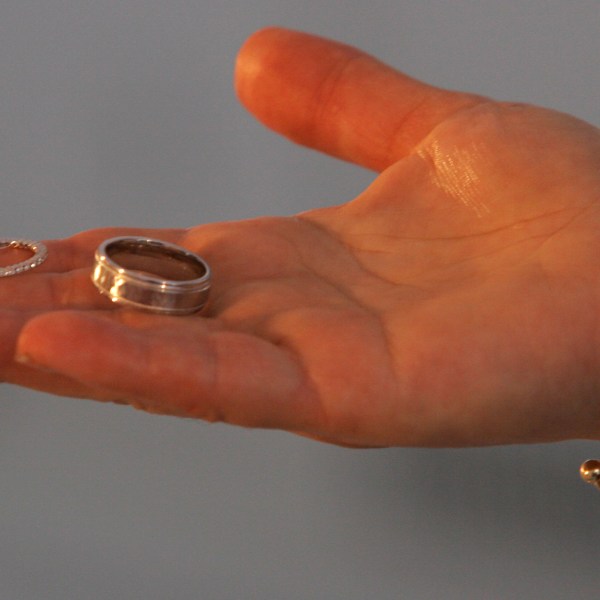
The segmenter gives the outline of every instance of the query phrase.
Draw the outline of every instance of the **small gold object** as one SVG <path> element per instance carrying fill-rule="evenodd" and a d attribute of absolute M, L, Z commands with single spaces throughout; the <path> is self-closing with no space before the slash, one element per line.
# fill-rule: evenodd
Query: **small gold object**
<path fill-rule="evenodd" d="M 596 459 L 589 459 L 582 464 L 580 468 L 580 474 L 583 480 L 591 484 L 600 489 L 600 460 Z"/>

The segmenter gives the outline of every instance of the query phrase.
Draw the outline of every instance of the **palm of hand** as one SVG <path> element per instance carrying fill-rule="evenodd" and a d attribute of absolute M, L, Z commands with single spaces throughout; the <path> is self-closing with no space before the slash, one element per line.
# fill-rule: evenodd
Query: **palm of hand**
<path fill-rule="evenodd" d="M 578 402 L 590 400 L 590 365 L 581 360 L 593 342 L 589 312 L 579 310 L 592 302 L 597 283 L 584 280 L 595 260 L 597 223 L 593 202 L 594 182 L 575 199 L 562 194 L 573 165 L 558 171 L 556 157 L 569 149 L 551 147 L 551 135 L 520 152 L 513 147 L 535 119 L 551 123 L 557 116 L 524 108 L 488 105 L 469 110 L 436 129 L 414 152 L 384 172 L 362 196 L 348 205 L 307 213 L 294 220 L 267 220 L 235 225 L 221 243 L 232 248 L 235 273 L 247 273 L 240 285 L 230 285 L 214 306 L 224 323 L 273 342 L 301 365 L 319 410 L 314 435 L 349 444 L 433 443 L 437 444 L 488 443 L 565 435 L 569 415 L 556 410 L 557 395 L 571 396 L 570 410 Z M 581 141 L 574 136 L 570 160 L 581 166 L 586 157 L 576 150 Z M 447 165 L 460 163 L 469 174 L 460 180 Z M 538 158 L 534 166 L 521 160 L 532 153 Z M 508 414 L 499 422 L 493 417 L 500 410 Z M 464 132 L 475 130 L 479 135 L 465 137 Z M 582 240 L 589 240 L 582 256 Z"/>
<path fill-rule="evenodd" d="M 592 129 L 549 111 L 482 103 L 457 112 L 436 126 L 413 150 L 387 169 L 359 198 L 347 205 L 309 212 L 292 219 L 270 219 L 200 227 L 168 236 L 205 256 L 216 270 L 209 318 L 165 318 L 125 311 L 56 314 L 33 321 L 21 337 L 20 348 L 29 358 L 59 373 L 37 374 L 34 387 L 134 404 L 147 410 L 250 425 L 280 427 L 336 443 L 354 445 L 426 444 L 449 445 L 545 440 L 594 434 L 582 430 L 580 412 L 587 411 L 589 424 L 599 416 L 590 407 L 596 390 L 590 348 L 596 344 L 592 309 L 599 286 L 593 270 L 598 248 L 596 202 L 600 183 L 593 162 L 600 145 Z M 75 304 L 96 310 L 99 301 L 85 294 Z M 10 378 L 23 383 L 23 367 L 15 368 Z M 573 173 L 579 173 L 578 195 L 573 197 Z M 99 234 L 77 244 L 91 248 Z"/>

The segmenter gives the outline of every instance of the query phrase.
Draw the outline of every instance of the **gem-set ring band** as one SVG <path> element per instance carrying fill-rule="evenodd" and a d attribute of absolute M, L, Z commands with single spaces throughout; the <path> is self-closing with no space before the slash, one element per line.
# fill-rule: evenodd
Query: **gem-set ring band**
<path fill-rule="evenodd" d="M 26 272 L 42 264 L 46 259 L 48 254 L 46 246 L 42 242 L 18 239 L 0 239 L 0 249 L 8 248 L 17 249 L 23 249 L 32 252 L 32 256 L 20 262 L 4 267 L 0 267 L 0 278 L 16 275 Z"/>
<path fill-rule="evenodd" d="M 116 237 L 104 241 L 97 249 L 95 255 L 95 267 L 91 279 L 100 292 L 110 298 L 113 302 L 130 307 L 168 315 L 186 315 L 200 311 L 205 305 L 208 299 L 211 273 L 208 264 L 199 256 L 179 246 L 159 240 L 143 237 Z"/>

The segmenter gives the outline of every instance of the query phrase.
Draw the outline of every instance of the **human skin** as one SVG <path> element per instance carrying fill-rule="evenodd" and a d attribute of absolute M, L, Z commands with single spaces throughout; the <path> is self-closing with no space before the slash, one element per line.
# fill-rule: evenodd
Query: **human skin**
<path fill-rule="evenodd" d="M 262 122 L 293 141 L 381 173 L 367 189 L 351 202 L 284 218 L 269 218 L 195 226 L 185 230 L 93 230 L 49 244 L 49 259 L 33 272 L 0 280 L 0 379 L 51 393 L 127 404 L 155 413 L 284 430 L 344 446 L 461 446 L 537 442 L 600 437 L 599 371 L 600 255 L 600 131 L 588 123 L 550 110 L 437 89 L 406 76 L 353 48 L 303 33 L 270 27 L 253 35 L 240 50 L 235 73 L 236 89 L 242 103 Z M 214 272 L 209 309 L 200 315 L 169 317 L 114 307 L 89 282 L 93 251 L 104 238 L 131 233 L 166 239 L 203 255 Z"/>

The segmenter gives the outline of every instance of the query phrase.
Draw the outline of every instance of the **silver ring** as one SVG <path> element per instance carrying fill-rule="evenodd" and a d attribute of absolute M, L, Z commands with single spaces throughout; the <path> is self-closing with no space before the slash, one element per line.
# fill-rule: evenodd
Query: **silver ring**
<path fill-rule="evenodd" d="M 0 277 L 6 277 L 23 273 L 28 271 L 42 264 L 46 259 L 48 254 L 46 246 L 41 242 L 27 240 L 5 239 L 0 239 L 0 249 L 7 248 L 26 249 L 34 254 L 26 260 L 4 267 L 0 267 Z"/>
<path fill-rule="evenodd" d="M 170 243 L 144 237 L 116 237 L 104 241 L 97 249 L 95 255 L 95 267 L 91 279 L 100 292 L 110 298 L 113 302 L 126 306 L 169 315 L 185 315 L 200 311 L 205 305 L 208 299 L 211 273 L 208 264 L 199 256 L 185 249 Z"/>

